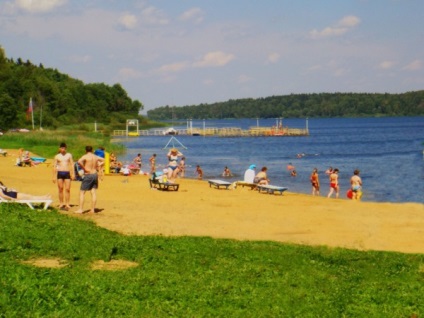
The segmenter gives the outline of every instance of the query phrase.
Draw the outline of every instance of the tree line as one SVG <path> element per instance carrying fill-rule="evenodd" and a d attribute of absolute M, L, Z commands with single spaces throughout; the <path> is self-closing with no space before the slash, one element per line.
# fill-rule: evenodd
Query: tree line
<path fill-rule="evenodd" d="M 154 120 L 186 119 L 190 118 L 195 119 L 251 118 L 276 118 L 280 117 L 291 118 L 322 117 L 354 117 L 393 116 L 424 116 L 424 90 L 399 94 L 377 93 L 328 93 L 294 94 L 252 99 L 254 98 L 235 99 L 210 104 L 190 105 L 177 107 L 168 105 L 156 108 L 147 112 L 148 118 Z"/>
<path fill-rule="evenodd" d="M 0 129 L 28 127 L 32 121 L 28 115 L 34 115 L 34 121 L 38 124 L 41 119 L 44 127 L 56 128 L 62 125 L 68 125 L 98 121 L 105 124 L 112 124 L 116 122 L 124 122 L 129 118 L 140 118 L 139 113 L 143 108 L 142 102 L 136 100 L 132 100 L 120 84 L 115 84 L 111 86 L 101 83 L 86 84 L 65 74 L 61 73 L 56 69 L 46 68 L 41 64 L 37 66 L 33 64 L 28 60 L 24 62 L 21 58 L 15 60 L 7 58 L 4 50 L 0 45 Z M 33 102 L 33 114 L 28 113 L 30 97 Z"/>

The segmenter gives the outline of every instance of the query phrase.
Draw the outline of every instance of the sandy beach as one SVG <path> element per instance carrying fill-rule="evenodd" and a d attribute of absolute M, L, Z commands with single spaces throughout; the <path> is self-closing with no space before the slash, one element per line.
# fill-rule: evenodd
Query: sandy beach
<path fill-rule="evenodd" d="M 288 192 L 283 195 L 271 195 L 240 187 L 234 190 L 230 190 L 210 188 L 206 180 L 179 179 L 180 188 L 178 192 L 150 190 L 148 176 L 140 175 L 126 177 L 118 175 L 106 175 L 100 183 L 97 207 L 100 213 L 77 215 L 72 212 L 77 210 L 80 182 L 72 182 L 71 198 L 72 210 L 68 212 L 60 212 L 73 217 L 92 220 L 101 227 L 128 235 L 203 236 L 244 240 L 265 240 L 310 245 L 323 245 L 365 250 L 397 251 L 407 253 L 424 253 L 424 205 L 417 203 L 388 203 L 356 202 L 345 199 L 332 199 Z M 52 181 L 52 165 L 46 164 L 24 168 L 15 166 L 17 150 L 7 150 L 9 155 L 0 157 L 0 180 L 8 186 L 21 192 L 39 195 L 50 193 L 54 198 L 53 208 L 58 206 L 57 186 Z M 91 198 L 87 192 L 84 210 L 88 210 Z M 324 183 L 321 195 L 327 194 L 327 188 Z"/>

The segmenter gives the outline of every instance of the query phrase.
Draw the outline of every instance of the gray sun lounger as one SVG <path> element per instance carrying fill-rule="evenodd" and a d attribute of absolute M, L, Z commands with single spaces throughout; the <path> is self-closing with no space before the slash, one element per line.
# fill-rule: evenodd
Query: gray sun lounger
<path fill-rule="evenodd" d="M 282 193 L 289 189 L 286 187 L 270 185 L 257 185 L 258 192 L 265 192 L 270 194 L 274 194 L 274 192 L 279 192 L 282 196 Z"/>
<path fill-rule="evenodd" d="M 225 187 L 227 189 L 233 184 L 231 183 L 226 181 L 214 179 L 215 180 L 208 180 L 209 185 L 210 187 L 214 186 L 216 189 L 220 189 L 221 187 Z"/>

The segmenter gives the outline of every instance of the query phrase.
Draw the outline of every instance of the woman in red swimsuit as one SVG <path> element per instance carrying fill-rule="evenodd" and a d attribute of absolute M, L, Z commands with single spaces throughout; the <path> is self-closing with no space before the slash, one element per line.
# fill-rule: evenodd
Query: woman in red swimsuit
<path fill-rule="evenodd" d="M 319 196 L 320 185 L 319 180 L 318 172 L 317 168 L 314 168 L 312 173 L 310 177 L 310 181 L 312 186 L 312 195 L 317 195 Z"/>
<path fill-rule="evenodd" d="M 339 171 L 336 167 L 330 175 L 330 190 L 327 197 L 330 198 L 333 193 L 335 192 L 336 194 L 336 198 L 340 197 L 339 196 L 339 190 L 338 177 L 338 173 Z"/>

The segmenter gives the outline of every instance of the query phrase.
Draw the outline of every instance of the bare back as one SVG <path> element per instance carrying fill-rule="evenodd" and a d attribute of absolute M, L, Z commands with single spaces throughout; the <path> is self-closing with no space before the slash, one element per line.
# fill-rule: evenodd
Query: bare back
<path fill-rule="evenodd" d="M 93 174 L 97 173 L 98 169 L 98 167 L 102 165 L 104 161 L 104 159 L 95 155 L 92 153 L 88 153 L 84 155 L 78 160 L 78 164 L 83 168 L 85 174 Z"/>

